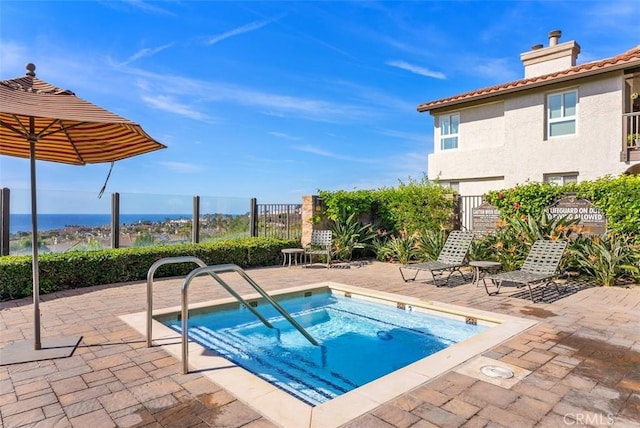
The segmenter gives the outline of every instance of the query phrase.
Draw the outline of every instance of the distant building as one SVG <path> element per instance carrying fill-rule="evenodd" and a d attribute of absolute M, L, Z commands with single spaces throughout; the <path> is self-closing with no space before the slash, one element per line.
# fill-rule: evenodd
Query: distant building
<path fill-rule="evenodd" d="M 595 179 L 605 175 L 638 174 L 640 169 L 640 45 L 614 57 L 576 65 L 580 47 L 575 41 L 558 43 L 561 31 L 549 32 L 549 46 L 536 45 L 528 52 L 521 54 L 524 70 L 523 79 L 424 103 L 417 107 L 418 112 L 429 112 L 434 118 L 434 152 L 428 156 L 428 178 L 450 186 L 463 195 L 478 195 L 490 190 L 512 187 L 527 181 L 564 183 Z"/>

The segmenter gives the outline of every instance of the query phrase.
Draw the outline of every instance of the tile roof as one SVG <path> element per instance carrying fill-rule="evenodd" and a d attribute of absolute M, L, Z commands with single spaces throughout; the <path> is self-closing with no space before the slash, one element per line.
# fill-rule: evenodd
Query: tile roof
<path fill-rule="evenodd" d="M 640 45 L 616 56 L 597 61 L 587 63 L 576 66 L 560 71 L 544 75 L 518 80 L 476 90 L 436 100 L 421 104 L 417 107 L 418 112 L 426 112 L 437 108 L 456 105 L 468 101 L 486 98 L 554 83 L 612 71 L 625 68 L 632 66 L 640 66 Z"/>

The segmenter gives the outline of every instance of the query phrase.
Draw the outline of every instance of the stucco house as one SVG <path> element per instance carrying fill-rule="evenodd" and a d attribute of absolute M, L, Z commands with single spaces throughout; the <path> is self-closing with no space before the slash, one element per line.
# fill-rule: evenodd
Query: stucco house
<path fill-rule="evenodd" d="M 424 103 L 417 107 L 418 113 L 429 112 L 434 118 L 434 152 L 428 156 L 428 178 L 454 188 L 462 195 L 479 195 L 491 190 L 511 187 L 528 181 L 561 183 L 590 180 L 607 175 L 640 174 L 640 45 L 614 57 L 576 65 L 580 47 L 575 41 L 559 43 L 561 32 L 556 30 L 549 33 L 549 46 L 537 45 L 520 56 L 524 66 L 525 78 Z"/>

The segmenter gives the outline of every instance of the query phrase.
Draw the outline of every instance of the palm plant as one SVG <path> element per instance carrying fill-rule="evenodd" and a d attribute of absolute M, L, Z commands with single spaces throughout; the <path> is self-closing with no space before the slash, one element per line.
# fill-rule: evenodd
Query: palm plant
<path fill-rule="evenodd" d="M 340 218 L 336 221 L 332 230 L 333 236 L 332 240 L 333 246 L 333 251 L 335 256 L 338 260 L 351 261 L 355 249 L 363 249 L 371 247 L 371 242 L 376 235 L 372 228 L 371 224 L 362 224 L 357 218 L 356 213 L 353 213 L 348 216 Z"/>
<path fill-rule="evenodd" d="M 494 259 L 498 262 L 500 262 L 504 271 L 512 271 L 521 267 L 531 247 L 532 243 L 528 243 L 519 238 L 518 234 L 512 229 L 497 229 L 495 236 L 495 240 L 491 247 L 494 253 Z"/>
<path fill-rule="evenodd" d="M 387 246 L 390 238 L 387 236 L 383 236 L 378 235 L 371 241 L 371 247 L 376 256 L 376 259 L 380 261 L 387 261 L 393 258 L 389 253 Z"/>
<path fill-rule="evenodd" d="M 583 272 L 594 278 L 599 285 L 610 286 L 615 285 L 617 278 L 626 275 L 636 278 L 640 275 L 640 256 L 637 248 L 631 245 L 631 238 L 627 236 L 622 236 L 609 233 L 598 236 L 586 238 L 576 241 L 569 251 L 576 266 Z"/>
<path fill-rule="evenodd" d="M 386 256 L 397 261 L 402 264 L 407 264 L 412 260 L 416 258 L 417 254 L 416 237 L 412 235 L 408 235 L 404 233 L 399 236 L 395 236 L 388 240 L 384 249 Z"/>
<path fill-rule="evenodd" d="M 517 237 L 525 242 L 530 246 L 537 240 L 548 239 L 554 240 L 561 239 L 568 239 L 577 229 L 576 225 L 581 221 L 577 218 L 570 218 L 569 216 L 555 217 L 543 210 L 538 216 L 531 215 L 519 217 L 515 216 L 508 218 L 508 223 Z"/>
<path fill-rule="evenodd" d="M 416 243 L 417 248 L 416 253 L 419 260 L 429 261 L 436 260 L 439 256 L 445 244 L 447 237 L 446 231 L 442 230 L 432 231 L 434 230 L 424 230 L 419 236 Z"/>
<path fill-rule="evenodd" d="M 480 237 L 476 237 L 472 242 L 469 251 L 468 255 L 470 260 L 474 260 L 497 261 L 493 250 L 493 246 L 496 240 L 496 236 L 493 234 L 487 234 Z"/>

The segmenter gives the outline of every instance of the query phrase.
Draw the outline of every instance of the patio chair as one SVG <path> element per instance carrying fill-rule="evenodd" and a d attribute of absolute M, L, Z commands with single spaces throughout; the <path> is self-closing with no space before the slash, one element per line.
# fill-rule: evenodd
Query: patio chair
<path fill-rule="evenodd" d="M 559 295 L 560 293 L 557 283 L 553 280 L 567 244 L 567 241 L 538 240 L 533 244 L 522 267 L 518 270 L 488 275 L 483 278 L 485 289 L 488 295 L 495 295 L 499 293 L 500 289 L 504 283 L 510 283 L 515 284 L 517 288 L 527 286 L 531 300 L 535 302 L 532 289 L 532 284 L 537 288 L 542 287 L 542 300 L 544 297 L 544 289 L 550 284 L 554 285 Z M 490 292 L 487 286 L 487 280 L 490 280 L 498 289 L 494 292 Z"/>
<path fill-rule="evenodd" d="M 448 273 L 445 284 L 448 284 L 450 278 L 453 273 L 458 272 L 466 281 L 466 278 L 460 268 L 466 266 L 465 258 L 473 240 L 473 233 L 459 230 L 455 230 L 450 233 L 436 261 L 432 261 L 405 265 L 399 268 L 402 277 L 405 282 L 411 281 L 415 281 L 420 271 L 428 271 L 431 275 L 436 286 L 440 287 L 436 282 L 436 277 Z M 410 278 L 405 276 L 403 270 L 416 270 L 414 277 Z"/>
<path fill-rule="evenodd" d="M 309 244 L 304 249 L 304 261 L 306 266 L 308 257 L 309 264 L 313 264 L 313 255 L 322 255 L 326 257 L 327 268 L 330 268 L 332 245 L 332 230 L 313 230 Z"/>

